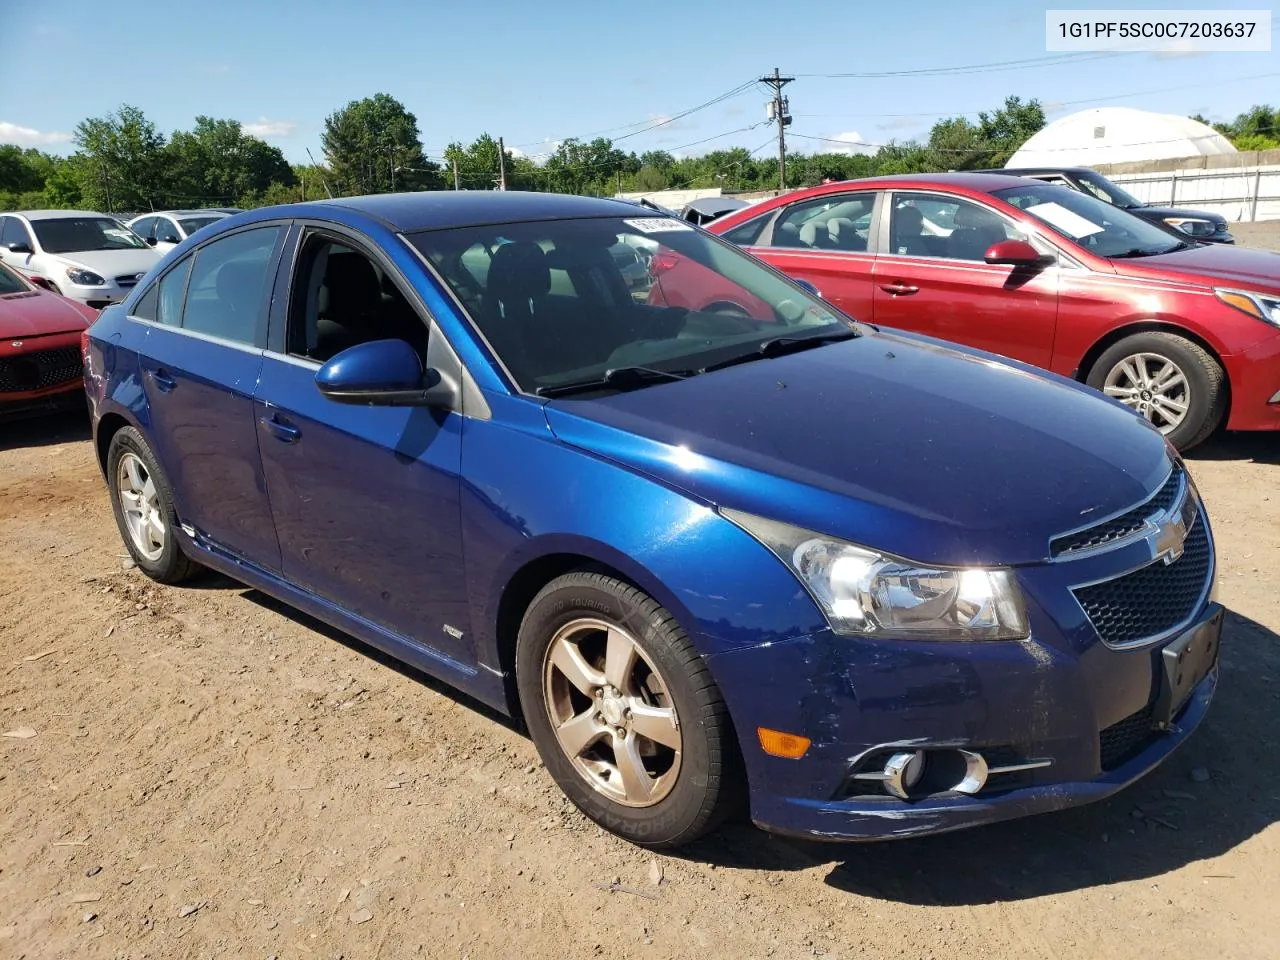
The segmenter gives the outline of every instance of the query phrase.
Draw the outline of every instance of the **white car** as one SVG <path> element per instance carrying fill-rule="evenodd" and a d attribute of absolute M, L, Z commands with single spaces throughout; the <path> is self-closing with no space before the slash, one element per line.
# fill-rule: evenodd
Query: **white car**
<path fill-rule="evenodd" d="M 160 256 L 120 221 L 101 213 L 69 210 L 42 210 L 0 214 L 0 261 L 48 289 L 97 309 L 124 299 L 144 275 L 160 261 Z"/>
<path fill-rule="evenodd" d="M 142 215 L 129 221 L 127 225 L 147 243 L 163 255 L 195 232 L 232 214 L 218 210 L 175 210 Z"/>

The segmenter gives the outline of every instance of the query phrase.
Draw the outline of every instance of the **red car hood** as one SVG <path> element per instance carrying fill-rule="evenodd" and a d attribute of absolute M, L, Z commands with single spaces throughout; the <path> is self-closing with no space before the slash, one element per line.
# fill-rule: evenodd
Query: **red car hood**
<path fill-rule="evenodd" d="M 1151 257 L 1111 260 L 1113 266 L 1121 276 L 1169 278 L 1172 273 L 1179 279 L 1218 286 L 1240 287 L 1280 292 L 1280 253 L 1214 244 L 1200 246 Z"/>
<path fill-rule="evenodd" d="M 0 340 L 8 340 L 62 333 L 81 331 L 88 327 L 95 315 L 90 310 L 56 294 L 46 291 L 35 291 L 0 296 Z"/>

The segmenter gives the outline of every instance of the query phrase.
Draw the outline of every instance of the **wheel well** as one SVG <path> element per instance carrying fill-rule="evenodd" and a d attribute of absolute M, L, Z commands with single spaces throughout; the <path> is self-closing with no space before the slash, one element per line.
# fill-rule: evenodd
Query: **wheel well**
<path fill-rule="evenodd" d="M 499 656 L 499 665 L 506 679 L 506 695 L 511 716 L 523 723 L 515 677 L 516 644 L 521 621 L 532 600 L 546 585 L 558 577 L 573 572 L 591 572 L 603 574 L 639 588 L 629 577 L 612 567 L 579 554 L 551 554 L 532 561 L 517 571 L 506 586 L 500 599 L 496 627 L 496 638 Z"/>
<path fill-rule="evenodd" d="M 107 470 L 107 455 L 112 437 L 122 428 L 129 425 L 127 419 L 117 414 L 109 413 L 102 416 L 98 423 L 95 440 L 97 457 L 101 469 L 105 477 Z"/>
<path fill-rule="evenodd" d="M 1129 336 L 1146 332 L 1160 332 L 1176 335 L 1195 343 L 1208 353 L 1223 369 L 1227 396 L 1226 410 L 1223 417 L 1223 423 L 1230 415 L 1230 381 L 1225 372 L 1225 367 L 1220 356 L 1214 347 L 1202 337 L 1184 327 L 1165 322 L 1151 320 L 1131 324 L 1110 332 L 1089 348 L 1077 367 L 1074 376 L 1081 383 L 1085 383 L 1093 366 L 1104 352 L 1114 344 Z"/>

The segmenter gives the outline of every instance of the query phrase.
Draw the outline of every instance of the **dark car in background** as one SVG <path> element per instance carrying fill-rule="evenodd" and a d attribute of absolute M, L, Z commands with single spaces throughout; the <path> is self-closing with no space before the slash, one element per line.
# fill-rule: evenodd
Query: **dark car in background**
<path fill-rule="evenodd" d="M 1226 219 L 1221 214 L 1198 210 L 1145 204 L 1114 183 L 1092 169 L 1080 167 L 1036 167 L 1032 168 L 1008 168 L 979 171 L 1027 177 L 1067 187 L 1093 196 L 1151 222 L 1175 230 L 1204 242 L 1234 244 L 1234 238 L 1230 233 Z"/>

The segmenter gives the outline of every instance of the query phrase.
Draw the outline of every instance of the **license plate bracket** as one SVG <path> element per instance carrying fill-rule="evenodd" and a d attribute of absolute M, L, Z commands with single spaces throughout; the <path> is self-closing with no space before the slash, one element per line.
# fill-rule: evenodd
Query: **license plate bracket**
<path fill-rule="evenodd" d="M 1197 686 L 1217 664 L 1224 609 L 1218 605 L 1213 613 L 1168 644 L 1160 652 L 1159 687 L 1153 707 L 1153 720 L 1158 729 L 1169 729 Z"/>

